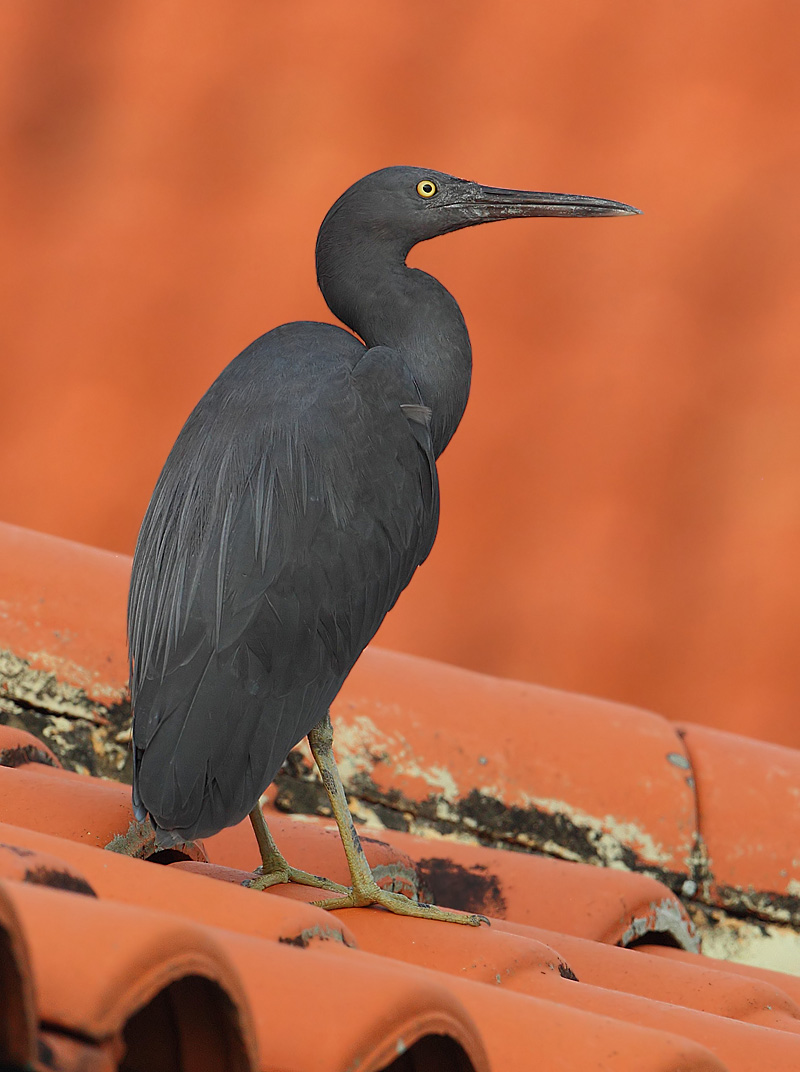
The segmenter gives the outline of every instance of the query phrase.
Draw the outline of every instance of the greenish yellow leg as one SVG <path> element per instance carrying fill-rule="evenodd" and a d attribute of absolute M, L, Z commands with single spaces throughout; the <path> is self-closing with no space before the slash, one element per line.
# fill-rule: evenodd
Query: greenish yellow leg
<path fill-rule="evenodd" d="M 328 910 L 377 904 L 396 914 L 475 926 L 490 922 L 484 916 L 473 914 L 462 914 L 412 900 L 403 895 L 383 890 L 375 882 L 352 819 L 333 753 L 333 735 L 329 714 L 309 733 L 308 740 L 323 781 L 339 831 L 351 874 L 352 888 L 340 897 L 315 903 Z"/>
<path fill-rule="evenodd" d="M 278 848 L 270 832 L 259 803 L 250 813 L 250 818 L 257 840 L 262 860 L 260 873 L 248 883 L 249 888 L 262 891 L 276 884 L 292 882 L 299 884 L 346 894 L 349 890 L 345 886 L 290 866 Z"/>

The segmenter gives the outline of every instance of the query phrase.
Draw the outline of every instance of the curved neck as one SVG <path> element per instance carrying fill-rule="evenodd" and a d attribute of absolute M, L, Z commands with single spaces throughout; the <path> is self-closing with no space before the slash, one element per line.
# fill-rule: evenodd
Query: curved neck
<path fill-rule="evenodd" d="M 466 325 L 455 299 L 435 278 L 420 270 L 410 268 L 404 263 L 409 249 L 389 236 L 336 233 L 335 218 L 326 220 L 317 241 L 317 277 L 322 294 L 332 313 L 359 335 L 368 347 L 387 346 L 399 351 L 414 375 L 424 403 L 432 410 L 432 438 L 437 457 L 443 451 L 458 426 L 467 404 L 471 377 L 471 347 Z"/>

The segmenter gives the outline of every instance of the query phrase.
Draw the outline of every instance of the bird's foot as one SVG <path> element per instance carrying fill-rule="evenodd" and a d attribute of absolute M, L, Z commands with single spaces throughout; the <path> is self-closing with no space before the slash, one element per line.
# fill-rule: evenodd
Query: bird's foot
<path fill-rule="evenodd" d="M 378 905 L 395 914 L 422 918 L 471 926 L 478 926 L 482 923 L 490 925 L 489 919 L 483 915 L 462 913 L 448 910 L 432 905 L 412 900 L 404 895 L 384 890 L 373 882 L 362 890 L 349 889 L 344 896 L 313 902 L 316 906 L 332 911 L 345 908 Z"/>
<path fill-rule="evenodd" d="M 254 878 L 247 883 L 248 888 L 259 891 L 263 891 L 279 884 L 292 883 L 318 888 L 345 895 L 349 894 L 349 888 L 333 881 L 287 865 L 288 866 L 273 869 L 265 873 L 259 867 Z"/>

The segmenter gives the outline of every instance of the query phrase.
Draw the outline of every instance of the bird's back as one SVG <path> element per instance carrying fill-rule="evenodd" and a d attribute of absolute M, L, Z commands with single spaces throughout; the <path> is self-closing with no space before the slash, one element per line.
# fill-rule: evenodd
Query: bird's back
<path fill-rule="evenodd" d="M 369 350 L 352 335 L 331 325 L 300 322 L 279 327 L 253 343 L 224 370 L 190 415 L 165 465 L 144 520 L 134 558 L 129 609 L 132 696 L 134 711 L 134 802 L 140 819 L 149 811 L 164 844 L 210 834 L 245 817 L 290 750 L 323 716 L 351 667 L 433 543 L 438 517 L 438 491 L 428 418 L 409 370 L 396 352 L 378 346 Z"/>

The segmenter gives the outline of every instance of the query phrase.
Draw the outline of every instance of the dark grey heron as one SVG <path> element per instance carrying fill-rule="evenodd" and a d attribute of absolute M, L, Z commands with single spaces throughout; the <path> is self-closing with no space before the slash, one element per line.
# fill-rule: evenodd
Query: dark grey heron
<path fill-rule="evenodd" d="M 318 284 L 331 311 L 356 334 L 327 323 L 298 322 L 281 325 L 256 340 L 226 367 L 192 411 L 165 463 L 143 521 L 134 557 L 128 610 L 134 755 L 133 803 L 140 821 L 149 814 L 160 848 L 212 834 L 250 815 L 263 859 L 256 889 L 291 880 L 338 893 L 322 903 L 326 909 L 377 904 L 402 914 L 475 925 L 483 919 L 424 905 L 377 887 L 361 848 L 333 756 L 329 708 L 355 662 L 433 545 L 440 512 L 436 460 L 452 438 L 466 407 L 471 379 L 471 345 L 457 301 L 435 278 L 404 263 L 413 245 L 466 226 L 519 217 L 625 216 L 639 211 L 622 203 L 592 197 L 491 188 L 431 170 L 398 166 L 371 173 L 350 187 L 326 214 L 316 242 Z M 351 867 L 351 888 L 291 868 L 268 832 L 259 800 L 292 748 L 307 734 Z"/>

